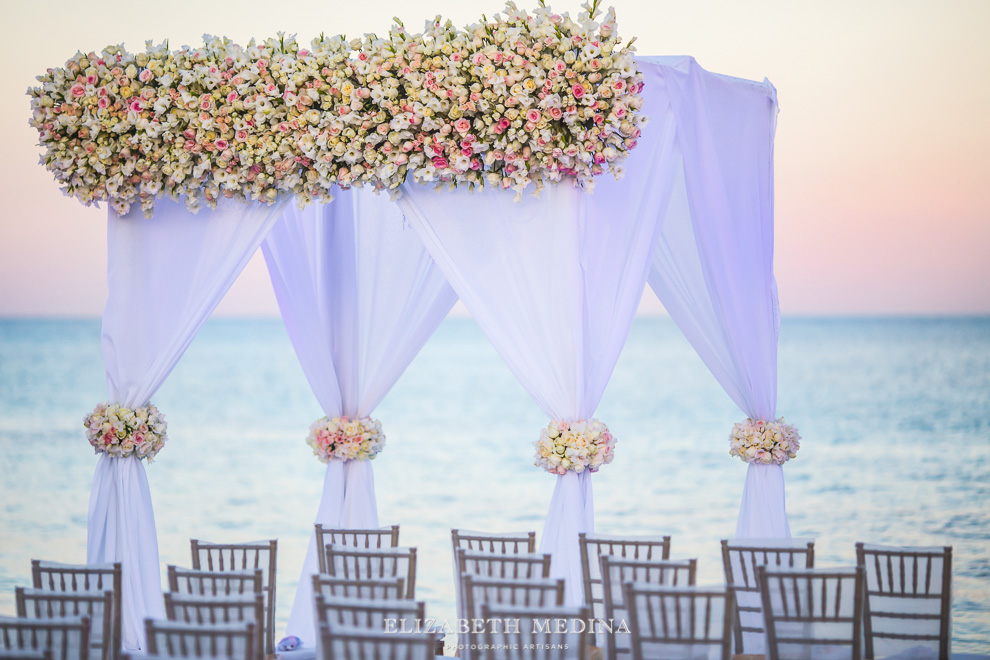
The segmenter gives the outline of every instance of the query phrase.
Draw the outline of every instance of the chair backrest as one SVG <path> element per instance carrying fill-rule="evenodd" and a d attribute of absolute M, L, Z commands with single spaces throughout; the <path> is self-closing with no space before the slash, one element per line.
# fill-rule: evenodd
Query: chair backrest
<path fill-rule="evenodd" d="M 612 621 L 616 627 L 623 621 L 627 621 L 628 614 L 623 593 L 623 583 L 634 582 L 675 587 L 684 586 L 691 586 L 695 584 L 697 559 L 644 561 L 605 555 L 600 558 L 604 605 L 604 620 Z M 614 660 L 620 655 L 627 656 L 631 649 L 630 638 L 628 634 L 615 635 L 614 631 L 603 636 L 607 659 Z"/>
<path fill-rule="evenodd" d="M 425 625 L 425 602 L 405 599 L 383 600 L 361 600 L 346 598 L 327 598 L 317 594 L 314 599 L 316 621 L 318 625 L 364 629 L 376 632 L 413 632 Z"/>
<path fill-rule="evenodd" d="M 463 618 L 470 622 L 483 621 L 480 604 L 486 603 L 490 606 L 511 606 L 531 609 L 546 608 L 556 608 L 564 606 L 564 580 L 547 578 L 515 579 L 489 578 L 465 573 L 460 579 L 465 601 L 465 614 Z M 465 634 L 459 634 L 459 643 L 464 650 L 462 654 L 468 658 L 480 658 L 485 656 L 480 650 L 484 643 L 484 634 L 476 631 L 474 626 L 470 626 Z"/>
<path fill-rule="evenodd" d="M 532 554 L 536 552 L 536 532 L 512 533 L 491 533 L 452 529 L 452 542 L 454 551 L 460 548 L 498 554 Z"/>
<path fill-rule="evenodd" d="M 406 599 L 405 579 L 401 577 L 392 579 L 370 580 L 336 578 L 327 575 L 315 574 L 313 578 L 313 595 L 322 595 L 327 598 L 338 598 L 342 597 L 366 600 L 387 600 Z"/>
<path fill-rule="evenodd" d="M 536 553 L 536 532 L 519 532 L 497 533 L 451 529 L 452 540 L 454 577 L 458 617 L 463 618 L 468 618 L 464 612 L 465 598 L 460 581 L 460 570 L 458 566 L 458 550 L 462 549 L 485 552 L 493 554 L 531 554 Z"/>
<path fill-rule="evenodd" d="M 344 627 L 333 627 L 321 624 L 319 631 L 321 639 L 319 660 L 434 660 L 435 648 L 435 635 L 428 633 L 388 633 Z"/>
<path fill-rule="evenodd" d="M 254 642 L 255 655 L 260 660 L 264 658 L 264 643 L 263 634 L 265 618 L 264 606 L 265 602 L 262 594 L 251 594 L 228 596 L 206 596 L 192 595 L 167 591 L 164 595 L 165 614 L 168 621 L 204 626 L 222 624 L 248 622 L 254 623 L 256 638 Z"/>
<path fill-rule="evenodd" d="M 111 660 L 113 652 L 112 624 L 113 620 L 113 592 L 108 590 L 88 592 L 58 592 L 41 589 L 29 589 L 18 587 L 15 591 L 17 617 L 36 619 L 59 619 L 86 616 L 90 622 L 89 643 L 93 660 Z"/>
<path fill-rule="evenodd" d="M 122 570 L 121 563 L 84 565 L 67 564 L 40 560 L 32 560 L 32 579 L 34 588 L 55 591 L 104 591 L 109 590 L 113 592 L 112 637 L 112 654 L 115 659 L 121 651 L 122 629 Z"/>
<path fill-rule="evenodd" d="M 581 660 L 587 657 L 589 640 L 588 628 L 590 608 L 584 607 L 524 608 L 482 603 L 480 607 L 483 621 L 498 622 L 499 625 L 484 625 L 483 657 L 492 660 Z"/>
<path fill-rule="evenodd" d="M 627 608 L 632 658 L 663 658 L 667 660 L 729 660 L 731 656 L 733 611 L 734 601 L 731 593 L 732 587 L 708 587 L 660 585 L 626 581 L 623 586 L 623 598 Z"/>
<path fill-rule="evenodd" d="M 192 568 L 196 570 L 219 571 L 239 571 L 259 569 L 262 571 L 262 585 L 265 595 L 265 618 L 257 624 L 263 628 L 266 654 L 274 653 L 274 629 L 276 596 L 277 540 L 271 540 L 240 543 L 216 543 L 191 539 Z"/>
<path fill-rule="evenodd" d="M 481 619 L 480 606 L 483 602 L 492 605 L 503 605 L 535 609 L 560 607 L 564 605 L 564 579 L 515 579 L 489 578 L 465 573 L 462 578 L 466 599 L 468 619 Z"/>
<path fill-rule="evenodd" d="M 628 536 L 594 535 L 579 533 L 579 542 L 583 580 L 584 603 L 591 608 L 593 618 L 604 618 L 604 602 L 600 567 L 600 557 L 604 555 L 645 561 L 669 559 L 671 536 Z"/>
<path fill-rule="evenodd" d="M 326 546 L 326 555 L 328 574 L 334 577 L 353 580 L 375 580 L 404 578 L 406 587 L 406 598 L 411 599 L 415 598 L 416 554 L 416 548 L 400 547 L 385 549 L 358 549 L 347 546 L 331 545 Z"/>
<path fill-rule="evenodd" d="M 256 625 L 252 622 L 245 622 L 205 625 L 146 619 L 145 624 L 148 655 L 181 656 L 199 658 L 229 658 L 235 660 L 256 660 L 257 654 L 254 643 L 257 638 Z"/>
<path fill-rule="evenodd" d="M 191 595 L 206 596 L 239 596 L 260 594 L 264 596 L 262 571 L 260 569 L 217 572 L 183 568 L 170 565 L 166 568 L 169 591 Z"/>
<path fill-rule="evenodd" d="M 863 568 L 865 581 L 864 628 L 866 657 L 885 657 L 918 646 L 927 646 L 942 660 L 949 660 L 951 653 L 950 618 L 951 614 L 951 577 L 952 547 L 895 547 L 856 543 L 857 564 Z"/>
<path fill-rule="evenodd" d="M 862 567 L 816 569 L 779 569 L 767 566 L 759 566 L 756 571 L 760 584 L 767 638 L 767 660 L 809 656 L 813 649 L 826 645 L 831 647 L 829 658 L 859 660 L 862 656 L 862 615 L 864 576 Z"/>
<path fill-rule="evenodd" d="M 326 546 L 331 544 L 362 549 L 383 549 L 399 547 L 399 525 L 394 525 L 377 529 L 337 529 L 325 528 L 320 524 L 315 524 L 316 547 L 319 549 L 318 556 L 319 573 L 328 573 L 326 562 Z"/>
<path fill-rule="evenodd" d="M 0 649 L 10 651 L 32 650 L 37 651 L 49 651 L 53 660 L 90 660 L 89 640 L 90 622 L 87 616 L 55 619 L 30 619 L 10 617 L 0 617 Z"/>
<path fill-rule="evenodd" d="M 765 635 L 759 582 L 757 576 L 757 567 L 765 566 L 783 569 L 814 568 L 814 539 L 800 538 L 772 538 L 758 539 L 723 539 L 721 543 L 725 584 L 732 586 L 735 599 L 734 613 L 735 619 L 734 629 L 736 653 L 764 653 L 763 647 Z"/>
<path fill-rule="evenodd" d="M 550 562 L 551 558 L 549 554 L 514 554 L 502 555 L 473 550 L 459 549 L 455 552 L 459 576 L 469 574 L 481 577 L 499 579 L 544 579 L 550 577 Z"/>

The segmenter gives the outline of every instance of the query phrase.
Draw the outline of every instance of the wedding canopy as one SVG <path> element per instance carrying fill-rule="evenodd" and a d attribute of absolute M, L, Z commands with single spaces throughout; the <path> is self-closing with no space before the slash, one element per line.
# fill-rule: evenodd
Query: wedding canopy
<path fill-rule="evenodd" d="M 335 200 L 297 210 L 283 194 L 273 206 L 226 199 L 194 216 L 178 202 L 158 200 L 154 220 L 144 220 L 136 207 L 124 216 L 111 210 L 108 219 L 109 296 L 104 316 L 103 345 L 111 400 L 131 408 L 146 405 L 254 252 L 262 247 L 288 335 L 318 402 L 328 417 L 365 418 L 374 410 L 459 297 L 524 388 L 550 419 L 576 423 L 593 417 L 629 331 L 641 293 L 647 281 L 727 393 L 752 420 L 771 420 L 776 416 L 777 293 L 773 273 L 773 145 L 778 102 L 772 85 L 710 74 L 689 57 L 641 57 L 636 61 L 644 80 L 642 113 L 650 118 L 618 181 L 603 176 L 592 193 L 562 182 L 514 202 L 512 190 L 441 190 L 407 181 L 395 203 L 366 189 L 337 190 Z M 103 456 L 96 467 L 90 504 L 88 562 L 122 562 L 124 569 L 124 644 L 129 648 L 143 647 L 141 620 L 161 614 L 159 563 L 153 510 L 144 467 L 136 456 Z M 577 534 L 594 530 L 591 469 L 559 471 L 542 535 L 541 550 L 553 554 L 552 573 L 565 578 L 569 602 L 581 599 Z M 378 521 L 370 462 L 330 460 L 315 520 L 328 526 L 375 527 Z M 780 464 L 749 462 L 736 536 L 789 537 Z M 313 643 L 306 576 L 316 569 L 312 540 L 287 632 Z M 528 453 L 530 439 L 505 439 Z"/>

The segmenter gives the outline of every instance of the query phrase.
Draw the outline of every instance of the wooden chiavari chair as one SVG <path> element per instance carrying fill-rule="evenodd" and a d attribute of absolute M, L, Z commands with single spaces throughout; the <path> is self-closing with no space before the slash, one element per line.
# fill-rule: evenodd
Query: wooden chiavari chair
<path fill-rule="evenodd" d="M 257 626 L 252 622 L 244 622 L 209 625 L 203 625 L 146 619 L 145 625 L 148 654 L 171 657 L 180 656 L 195 658 L 228 658 L 234 660 L 255 660 L 257 653 L 254 645 L 257 638 Z"/>
<path fill-rule="evenodd" d="M 416 554 L 416 548 L 407 548 L 399 547 L 382 550 L 374 549 L 357 549 L 347 546 L 327 545 L 326 550 L 326 558 L 328 574 L 334 577 L 352 580 L 376 580 L 401 578 L 405 580 L 407 600 L 415 598 Z"/>
<path fill-rule="evenodd" d="M 113 591 L 112 640 L 112 657 L 117 658 L 121 650 L 122 632 L 122 570 L 121 563 L 84 565 L 67 564 L 40 560 L 32 560 L 32 579 L 34 588 L 55 591 L 69 592 L 82 591 Z"/>
<path fill-rule="evenodd" d="M 799 660 L 804 658 L 826 656 L 832 660 L 862 660 L 862 623 L 864 575 L 862 567 L 815 569 L 784 569 L 771 566 L 757 566 L 757 577 L 760 584 L 767 638 L 767 660 Z"/>
<path fill-rule="evenodd" d="M 254 623 L 256 638 L 253 644 L 257 660 L 264 660 L 264 642 L 263 633 L 265 618 L 265 598 L 261 593 L 227 596 L 210 596 L 192 595 L 174 592 L 163 593 L 166 619 L 175 622 L 205 626 L 249 622 Z"/>
<path fill-rule="evenodd" d="M 47 651 L 54 660 L 89 660 L 90 656 L 89 632 L 92 626 L 87 616 L 59 619 L 30 619 L 10 617 L 0 617 L 0 650 L 15 652 L 22 652 L 26 651 L 43 652 Z"/>
<path fill-rule="evenodd" d="M 579 542 L 583 579 L 584 602 L 591 609 L 593 618 L 604 618 L 604 602 L 600 569 L 600 557 L 604 555 L 645 561 L 670 559 L 671 536 L 629 536 L 595 535 L 579 533 Z"/>
<path fill-rule="evenodd" d="M 600 573 L 602 577 L 604 608 L 604 620 L 613 622 L 613 626 L 619 626 L 622 621 L 627 621 L 628 614 L 623 593 L 623 583 L 633 582 L 675 587 L 684 586 L 694 586 L 696 577 L 697 559 L 644 561 L 632 559 L 625 559 L 616 556 L 602 555 L 600 559 Z M 629 636 L 625 634 L 614 634 L 614 628 L 612 633 L 605 631 L 603 637 L 606 659 L 615 660 L 620 656 L 628 657 L 631 649 Z"/>
<path fill-rule="evenodd" d="M 359 549 L 386 549 L 399 547 L 399 525 L 394 525 L 377 529 L 339 529 L 325 528 L 320 524 L 315 524 L 315 530 L 316 546 L 318 550 L 318 560 L 319 572 L 328 573 L 326 562 L 326 546 L 331 544 L 351 547 Z"/>
<path fill-rule="evenodd" d="M 274 629 L 276 596 L 277 540 L 271 540 L 242 543 L 216 543 L 191 539 L 192 568 L 196 570 L 219 571 L 219 572 L 253 570 L 258 569 L 262 571 L 262 587 L 265 598 L 265 618 L 257 624 L 263 628 L 264 650 L 266 654 L 274 654 Z"/>
<path fill-rule="evenodd" d="M 17 617 L 36 619 L 61 619 L 85 616 L 89 619 L 91 627 L 89 635 L 90 653 L 92 660 L 111 660 L 113 653 L 113 591 L 93 592 L 60 592 L 41 589 L 29 589 L 18 587 L 15 591 Z"/>
<path fill-rule="evenodd" d="M 863 568 L 865 583 L 864 628 L 866 658 L 884 657 L 912 649 L 922 651 L 925 647 L 940 660 L 949 660 L 951 653 L 950 621 L 951 613 L 951 577 L 952 547 L 921 548 L 917 547 L 895 547 L 856 543 L 857 564 Z"/>
<path fill-rule="evenodd" d="M 628 611 L 630 635 L 631 657 L 637 660 L 661 658 L 665 660 L 729 660 L 731 656 L 734 599 L 730 587 L 718 587 L 674 586 L 627 582 L 623 586 L 624 599 Z"/>
<path fill-rule="evenodd" d="M 757 578 L 757 567 L 762 566 L 785 569 L 814 568 L 814 539 L 793 538 L 789 539 L 769 538 L 765 539 L 730 539 L 721 541 L 724 574 L 726 584 L 732 586 L 735 599 L 734 614 L 735 653 L 765 653 L 765 631 L 759 582 Z"/>
<path fill-rule="evenodd" d="M 492 623 L 484 627 L 484 642 L 481 656 L 489 660 L 582 660 L 587 657 L 589 638 L 587 627 L 591 613 L 588 607 L 524 608 L 481 603 L 482 620 Z"/>

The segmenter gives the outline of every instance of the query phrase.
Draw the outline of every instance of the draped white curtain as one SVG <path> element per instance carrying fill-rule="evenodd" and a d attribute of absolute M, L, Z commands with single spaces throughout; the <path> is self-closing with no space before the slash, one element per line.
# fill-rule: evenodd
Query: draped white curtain
<path fill-rule="evenodd" d="M 168 376 L 196 334 L 260 244 L 281 212 L 282 201 L 272 206 L 221 199 L 215 210 L 202 209 L 196 216 L 187 211 L 183 202 L 158 200 L 153 220 L 144 220 L 138 208 L 122 218 L 110 210 L 108 220 L 108 298 L 103 317 L 102 342 L 110 400 L 131 408 L 145 406 Z M 160 568 L 153 508 L 144 466 L 138 458 L 111 458 L 101 453 L 95 472 L 89 502 L 87 563 L 121 562 L 123 571 L 122 633 L 124 649 L 139 649 L 144 647 L 143 619 L 147 617 L 163 618 Z"/>
<path fill-rule="evenodd" d="M 538 199 L 528 197 L 521 203 L 513 203 L 513 194 L 489 189 L 472 193 L 463 188 L 439 194 L 429 187 L 405 184 L 399 204 L 453 287 L 512 372 L 541 409 L 551 418 L 573 420 L 592 418 L 629 331 L 643 288 L 672 176 L 669 155 L 673 139 L 672 122 L 655 67 L 646 71 L 648 96 L 645 111 L 653 119 L 628 162 L 626 181 L 603 176 L 592 195 L 565 184 L 546 187 Z M 583 602 L 577 533 L 593 531 L 593 500 L 590 473 L 558 475 L 541 541 L 540 551 L 552 553 L 552 574 L 566 579 L 568 603 Z M 520 451 L 529 451 L 527 439 L 520 439 Z M 533 441 L 540 429 L 533 429 Z"/>
<path fill-rule="evenodd" d="M 371 414 L 456 302 L 456 295 L 388 195 L 355 189 L 337 192 L 333 203 L 288 209 L 262 245 L 284 324 L 305 374 L 326 416 L 364 417 Z M 373 528 L 378 526 L 372 469 L 369 461 L 329 462 L 316 522 L 336 528 Z M 315 646 L 311 577 L 318 567 L 314 535 L 312 534 L 286 634 L 298 636 L 305 646 Z"/>
<path fill-rule="evenodd" d="M 757 83 L 707 73 L 692 58 L 655 58 L 669 96 L 676 124 L 677 140 L 675 159 L 682 164 L 676 173 L 669 210 L 662 225 L 650 269 L 649 282 L 659 299 L 723 388 L 746 415 L 754 419 L 772 420 L 776 415 L 779 311 L 773 268 L 773 145 L 778 108 L 775 89 L 769 82 Z M 783 472 L 781 466 L 749 464 L 736 533 L 737 537 L 790 537 L 785 510 Z"/>

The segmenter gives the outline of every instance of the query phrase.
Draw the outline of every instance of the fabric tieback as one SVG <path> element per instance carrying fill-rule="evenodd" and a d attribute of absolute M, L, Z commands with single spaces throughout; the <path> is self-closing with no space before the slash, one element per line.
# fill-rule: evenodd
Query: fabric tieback
<path fill-rule="evenodd" d="M 567 421 L 554 420 L 541 430 L 540 439 L 533 443 L 536 449 L 534 466 L 541 467 L 552 474 L 563 475 L 570 471 L 581 473 L 585 471 L 597 472 L 603 464 L 610 463 L 613 459 L 616 440 L 604 423 L 594 418 L 590 420 Z"/>
<path fill-rule="evenodd" d="M 97 454 L 104 453 L 111 457 L 122 458 L 133 456 L 151 463 L 167 439 L 167 425 L 163 414 L 152 404 L 133 409 L 114 403 L 103 402 L 97 405 L 92 413 L 86 416 L 82 422 L 87 430 L 87 438 Z"/>
<path fill-rule="evenodd" d="M 373 460 L 384 447 L 385 438 L 380 421 L 367 417 L 352 419 L 346 416 L 336 416 L 331 418 L 324 416 L 311 425 L 307 443 L 321 462 L 326 463 L 332 461 Z"/>
<path fill-rule="evenodd" d="M 772 421 L 754 420 L 749 418 L 744 422 L 736 423 L 729 436 L 730 456 L 737 456 L 746 463 L 781 465 L 791 459 L 796 458 L 796 454 L 800 447 L 800 436 L 795 426 L 788 424 L 783 416 Z"/>

